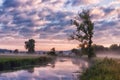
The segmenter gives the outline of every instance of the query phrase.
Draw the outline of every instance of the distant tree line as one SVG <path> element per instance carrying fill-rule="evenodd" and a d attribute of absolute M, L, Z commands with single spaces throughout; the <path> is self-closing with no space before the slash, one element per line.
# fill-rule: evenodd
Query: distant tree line
<path fill-rule="evenodd" d="M 104 51 L 108 51 L 110 49 L 107 47 L 102 46 L 104 45 L 97 45 L 96 44 L 92 45 L 92 46 L 95 52 Z"/>
<path fill-rule="evenodd" d="M 98 45 L 94 44 L 90 46 L 92 47 L 92 48 L 95 53 L 98 52 L 99 52 L 103 51 L 101 52 L 106 51 L 111 51 L 120 52 L 120 44 L 113 44 L 108 47 L 104 47 L 103 45 Z M 28 51 L 28 53 L 35 53 L 35 40 L 34 39 L 30 39 L 27 41 L 25 41 L 25 47 Z M 82 47 L 78 49 L 74 48 L 70 51 L 75 54 L 77 56 L 81 56 L 85 54 L 88 55 L 87 52 L 88 54 L 87 50 L 89 49 L 84 47 L 84 50 L 83 47 Z M 57 56 L 55 55 L 57 55 L 56 52 L 55 48 L 52 48 L 51 50 L 46 53 L 46 54 L 51 55 Z M 19 53 L 19 51 L 20 50 L 16 49 L 12 52 L 15 53 Z M 63 54 L 63 52 L 61 51 L 58 53 Z"/>
<path fill-rule="evenodd" d="M 120 43 L 119 45 L 117 44 L 112 44 L 109 48 L 110 50 L 119 51 L 120 51 Z"/>
<path fill-rule="evenodd" d="M 104 47 L 103 45 L 99 45 L 93 44 L 92 47 L 95 53 L 100 52 L 109 51 L 107 52 L 111 51 L 118 52 L 116 53 L 120 52 L 120 43 L 119 45 L 117 44 L 113 44 L 108 47 Z M 73 53 L 77 56 L 80 56 L 85 54 L 87 53 L 80 50 L 82 49 L 78 49 L 74 48 L 70 51 Z"/>
<path fill-rule="evenodd" d="M 119 45 L 117 44 L 113 44 L 108 47 L 104 47 L 103 45 L 98 45 L 94 44 L 93 47 L 95 52 L 100 51 L 114 51 L 119 52 L 120 50 L 120 43 Z"/>

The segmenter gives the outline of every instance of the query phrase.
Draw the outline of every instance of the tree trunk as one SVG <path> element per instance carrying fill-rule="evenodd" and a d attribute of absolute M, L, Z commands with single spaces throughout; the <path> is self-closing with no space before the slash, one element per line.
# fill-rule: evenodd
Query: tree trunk
<path fill-rule="evenodd" d="M 94 53 L 91 45 L 92 45 L 92 39 L 91 41 L 92 36 L 90 36 L 88 44 L 88 57 L 89 59 L 93 57 Z"/>

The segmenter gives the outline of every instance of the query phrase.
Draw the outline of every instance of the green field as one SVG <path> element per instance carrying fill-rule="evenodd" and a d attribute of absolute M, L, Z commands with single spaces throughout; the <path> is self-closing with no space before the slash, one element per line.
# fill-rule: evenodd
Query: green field
<path fill-rule="evenodd" d="M 82 74 L 82 76 L 79 76 L 80 80 L 120 80 L 120 60 L 114 59 L 115 60 L 111 59 L 108 59 L 106 58 L 102 60 L 99 60 L 93 65 Z"/>

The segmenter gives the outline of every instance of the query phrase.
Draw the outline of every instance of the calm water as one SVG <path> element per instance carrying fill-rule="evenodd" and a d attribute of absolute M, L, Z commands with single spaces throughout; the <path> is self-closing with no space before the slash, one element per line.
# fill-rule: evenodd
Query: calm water
<path fill-rule="evenodd" d="M 12 72 L 2 73 L 0 75 L 0 80 L 76 80 L 76 79 L 78 72 L 78 71 L 83 72 L 81 71 L 89 66 L 87 61 L 83 59 L 66 58 L 59 58 L 57 59 L 56 60 L 56 61 L 52 63 L 47 65 L 48 66 L 40 67 L 34 67 L 33 69 L 27 70 L 20 70 Z"/>

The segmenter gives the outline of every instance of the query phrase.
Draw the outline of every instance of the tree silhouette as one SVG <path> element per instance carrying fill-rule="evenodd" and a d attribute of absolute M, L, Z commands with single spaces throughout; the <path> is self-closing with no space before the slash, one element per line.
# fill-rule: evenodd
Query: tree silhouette
<path fill-rule="evenodd" d="M 108 51 L 108 48 L 103 46 L 104 45 L 99 45 L 93 44 L 92 46 L 95 52 L 102 52 L 100 51 L 104 52 L 102 51 Z"/>
<path fill-rule="evenodd" d="M 116 51 L 117 52 L 118 51 L 119 53 L 120 49 L 120 45 L 116 44 L 111 44 L 113 45 L 110 45 L 109 49 L 112 51 Z"/>
<path fill-rule="evenodd" d="M 35 51 L 34 47 L 35 49 L 35 40 L 34 39 L 30 39 L 27 41 L 25 41 L 25 47 L 28 51 L 28 53 L 34 53 Z"/>
<path fill-rule="evenodd" d="M 92 41 L 93 33 L 94 25 L 91 20 L 90 17 L 90 15 L 89 10 L 84 10 L 80 13 L 79 13 L 77 17 L 73 20 L 72 19 L 72 24 L 76 26 L 76 31 L 74 32 L 73 33 L 70 37 L 72 38 L 70 39 L 74 39 L 80 42 L 79 46 L 81 47 L 82 52 L 86 53 L 88 56 L 88 58 L 90 58 L 94 56 L 95 56 L 95 54 L 92 47 Z"/>
<path fill-rule="evenodd" d="M 51 52 L 48 52 L 48 55 L 51 55 L 56 56 L 56 52 L 55 48 L 53 48 L 49 51 Z"/>
<path fill-rule="evenodd" d="M 19 51 L 20 50 L 16 49 L 12 52 L 15 53 L 19 53 Z"/>
<path fill-rule="evenodd" d="M 78 49 L 73 48 L 71 51 L 73 53 L 77 56 L 81 56 L 80 50 Z"/>
<path fill-rule="evenodd" d="M 111 46 L 110 44 L 110 49 L 113 50 L 117 50 L 119 47 L 120 46 L 116 44 L 112 44 Z"/>

